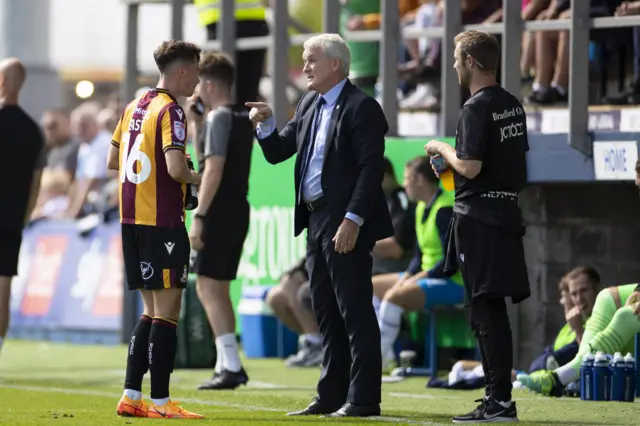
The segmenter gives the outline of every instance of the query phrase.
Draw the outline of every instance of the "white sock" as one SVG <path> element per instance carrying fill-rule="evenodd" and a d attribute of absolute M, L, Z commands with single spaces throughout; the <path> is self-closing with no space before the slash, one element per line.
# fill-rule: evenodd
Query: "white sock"
<path fill-rule="evenodd" d="M 565 96 L 567 92 L 566 91 L 566 90 L 563 86 L 559 85 L 554 82 L 551 84 L 561 95 Z"/>
<path fill-rule="evenodd" d="M 157 399 L 151 399 L 151 402 L 157 406 L 163 406 L 167 404 L 169 400 L 169 397 L 165 397 L 167 398 Z"/>
<path fill-rule="evenodd" d="M 379 323 L 381 335 L 381 354 L 386 354 L 392 347 L 398 335 L 401 324 L 401 319 L 404 309 L 399 306 L 384 300 L 383 300 L 380 307 L 380 312 Z"/>
<path fill-rule="evenodd" d="M 219 341 L 223 355 L 223 368 L 232 372 L 239 372 L 242 367 L 238 351 L 238 347 L 235 334 L 233 332 L 219 336 L 216 340 L 216 348 Z"/>
<path fill-rule="evenodd" d="M 562 385 L 566 385 L 579 379 L 580 375 L 579 369 L 572 367 L 571 362 L 562 366 L 555 370 L 555 374 L 556 373 Z"/>
<path fill-rule="evenodd" d="M 322 340 L 321 335 L 318 333 L 307 333 L 303 335 L 303 338 L 310 344 L 315 346 L 321 344 Z"/>
<path fill-rule="evenodd" d="M 132 400 L 137 401 L 141 400 L 142 398 L 142 392 L 130 389 L 125 389 L 124 392 L 124 396 L 125 396 Z"/>
<path fill-rule="evenodd" d="M 222 373 L 224 364 L 224 346 L 220 340 L 216 338 L 215 344 L 216 348 L 216 360 L 215 367 L 214 369 L 215 373 Z"/>

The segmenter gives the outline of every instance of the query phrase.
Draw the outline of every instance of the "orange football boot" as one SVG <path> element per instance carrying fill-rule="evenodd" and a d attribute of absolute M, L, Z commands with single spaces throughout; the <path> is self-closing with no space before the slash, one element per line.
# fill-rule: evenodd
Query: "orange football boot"
<path fill-rule="evenodd" d="M 148 407 L 146 403 L 142 400 L 133 400 L 126 396 L 123 396 L 120 401 L 117 407 L 117 415 L 125 417 L 147 417 Z"/>
<path fill-rule="evenodd" d="M 166 405 L 160 406 L 153 403 L 150 403 L 147 413 L 147 417 L 152 418 L 181 419 L 204 419 L 204 416 L 202 415 L 190 412 L 185 409 L 181 407 L 175 402 L 169 400 Z"/>

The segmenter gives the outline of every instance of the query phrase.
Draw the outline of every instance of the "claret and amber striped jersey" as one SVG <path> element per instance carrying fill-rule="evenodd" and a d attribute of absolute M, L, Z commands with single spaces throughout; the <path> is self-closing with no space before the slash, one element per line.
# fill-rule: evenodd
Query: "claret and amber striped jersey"
<path fill-rule="evenodd" d="M 154 89 L 129 104 L 125 110 L 113 135 L 112 144 L 119 149 L 119 166 L 120 178 L 119 187 L 121 223 L 165 227 L 177 227 L 184 226 L 185 212 L 184 208 L 186 185 L 175 181 L 168 173 L 165 152 L 172 149 L 178 149 L 184 152 L 187 136 L 186 115 L 176 100 L 168 91 L 161 89 Z"/>

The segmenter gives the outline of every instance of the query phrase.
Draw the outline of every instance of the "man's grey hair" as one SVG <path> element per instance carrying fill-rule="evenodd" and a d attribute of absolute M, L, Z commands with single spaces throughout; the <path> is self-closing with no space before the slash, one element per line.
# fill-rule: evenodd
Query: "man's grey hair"
<path fill-rule="evenodd" d="M 332 58 L 336 58 L 340 60 L 343 72 L 345 73 L 345 77 L 349 75 L 351 58 L 350 51 L 344 39 L 338 34 L 325 33 L 314 36 L 308 39 L 304 42 L 303 47 L 306 51 L 313 48 L 320 48 L 323 53 Z"/>

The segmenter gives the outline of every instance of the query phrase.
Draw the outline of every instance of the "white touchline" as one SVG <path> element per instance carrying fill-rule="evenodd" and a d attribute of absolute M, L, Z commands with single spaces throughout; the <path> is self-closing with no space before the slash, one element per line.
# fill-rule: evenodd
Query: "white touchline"
<path fill-rule="evenodd" d="M 0 384 L 0 388 L 38 392 L 57 393 L 79 395 L 95 396 L 113 398 L 119 398 L 122 394 L 97 391 L 77 389 L 70 389 L 50 387 L 28 386 L 4 384 Z M 255 406 L 231 403 L 220 401 L 203 400 L 190 398 L 176 398 L 183 402 L 192 403 L 210 406 L 216 406 L 233 408 L 250 411 L 286 412 L 286 409 L 280 409 L 269 407 Z M 425 421 L 412 420 L 399 417 L 380 416 L 378 417 L 369 417 L 366 421 L 375 421 L 391 423 L 399 423 L 417 425 L 433 425 L 450 424 Z"/>

